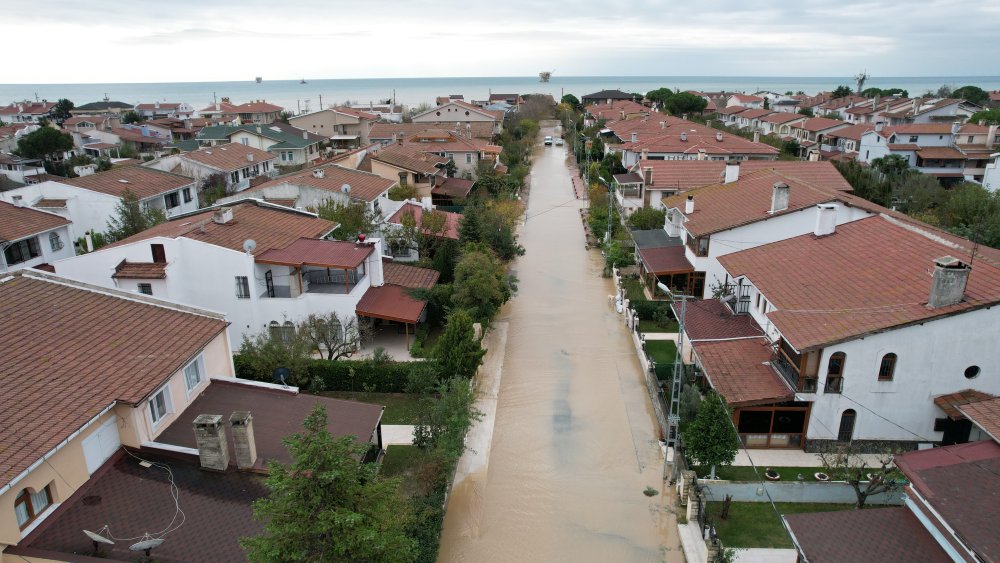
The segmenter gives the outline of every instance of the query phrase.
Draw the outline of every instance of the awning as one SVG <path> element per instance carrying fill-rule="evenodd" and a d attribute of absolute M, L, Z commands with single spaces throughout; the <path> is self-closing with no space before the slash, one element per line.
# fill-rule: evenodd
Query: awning
<path fill-rule="evenodd" d="M 747 406 L 787 401 L 794 398 L 794 392 L 769 364 L 773 353 L 770 343 L 765 337 L 731 340 L 693 342 L 694 351 L 711 386 L 722 395 L 730 406 Z"/>
<path fill-rule="evenodd" d="M 916 152 L 917 156 L 925 160 L 966 160 L 967 156 L 963 153 L 951 147 L 939 146 L 941 147 L 928 147 L 922 148 Z"/>
<path fill-rule="evenodd" d="M 640 248 L 638 251 L 640 258 L 647 272 L 654 275 L 670 275 L 675 274 L 690 273 L 694 271 L 693 267 L 688 261 L 685 256 L 685 246 L 668 246 L 670 247 L 650 248 Z"/>
<path fill-rule="evenodd" d="M 360 316 L 413 324 L 419 322 L 422 312 L 426 306 L 426 302 L 415 299 L 409 296 L 406 288 L 396 285 L 386 285 L 378 287 L 370 287 L 358 303 L 356 307 L 356 314 Z"/>
<path fill-rule="evenodd" d="M 359 135 L 354 135 L 339 134 L 335 135 L 331 135 L 330 139 L 335 140 L 354 140 L 359 138 Z"/>
<path fill-rule="evenodd" d="M 947 416 L 953 420 L 962 420 L 964 416 L 957 407 L 994 398 L 995 397 L 990 394 L 972 389 L 967 389 L 955 393 L 939 396 L 934 398 L 934 404 L 940 408 Z"/>
<path fill-rule="evenodd" d="M 283 249 L 270 249 L 256 257 L 256 263 L 263 263 L 296 267 L 309 266 L 343 269 L 355 269 L 373 252 L 374 247 L 366 244 L 356 244 L 351 242 L 304 238 L 300 238 Z"/>

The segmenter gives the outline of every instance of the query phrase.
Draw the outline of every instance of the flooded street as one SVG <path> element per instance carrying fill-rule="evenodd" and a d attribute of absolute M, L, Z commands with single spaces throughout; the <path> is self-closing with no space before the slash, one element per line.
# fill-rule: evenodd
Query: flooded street
<path fill-rule="evenodd" d="M 600 276 L 602 261 L 598 252 L 586 250 L 579 209 L 586 205 L 574 197 L 566 161 L 568 147 L 541 147 L 534 163 L 526 224 L 521 227 L 519 240 L 528 252 L 514 264 L 520 291 L 498 316 L 499 336 L 489 334 L 488 345 L 506 342 L 505 348 L 491 350 L 481 371 L 487 372 L 479 384 L 485 412 L 495 409 L 495 425 L 486 420 L 469 435 L 470 450 L 459 464 L 459 475 L 448 503 L 439 562 L 602 561 L 684 561 L 676 545 L 675 519 L 668 511 L 672 501 L 661 480 L 663 462 L 651 406 L 643 386 L 641 369 L 625 326 L 613 310 L 607 296 L 614 293 L 612 282 Z M 649 485 L 662 493 L 650 499 L 642 491 Z M 556 135 L 555 129 L 543 128 L 542 135 Z M 490 372 L 503 375 L 498 381 Z"/>

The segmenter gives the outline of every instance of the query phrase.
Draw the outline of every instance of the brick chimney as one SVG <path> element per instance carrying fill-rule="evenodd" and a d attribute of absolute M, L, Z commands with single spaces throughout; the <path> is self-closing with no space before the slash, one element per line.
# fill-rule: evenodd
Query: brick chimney
<path fill-rule="evenodd" d="M 653 171 L 652 167 L 644 167 L 643 172 L 644 186 L 652 186 L 653 182 L 652 173 Z"/>
<path fill-rule="evenodd" d="M 233 440 L 235 448 L 235 461 L 239 469 L 249 469 L 253 467 L 257 459 L 257 455 L 251 413 L 248 411 L 237 411 L 232 413 L 229 420 L 233 435 Z"/>
<path fill-rule="evenodd" d="M 966 287 L 971 270 L 970 266 L 951 256 L 945 256 L 934 260 L 934 270 L 932 276 L 932 283 L 929 296 L 928 307 L 935 308 L 957 304 L 963 300 Z"/>
<path fill-rule="evenodd" d="M 194 419 L 193 424 L 201 468 L 216 471 L 226 471 L 229 461 L 229 454 L 225 426 L 221 415 L 200 414 Z"/>
<path fill-rule="evenodd" d="M 782 182 L 777 182 L 773 184 L 772 197 L 772 201 L 770 213 L 774 213 L 788 209 L 790 187 L 786 184 Z"/>

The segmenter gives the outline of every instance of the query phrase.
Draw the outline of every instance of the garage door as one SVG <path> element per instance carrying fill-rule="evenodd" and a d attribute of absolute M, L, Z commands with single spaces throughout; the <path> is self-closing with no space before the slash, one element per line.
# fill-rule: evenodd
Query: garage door
<path fill-rule="evenodd" d="M 88 473 L 92 474 L 121 446 L 120 442 L 119 435 L 115 419 L 113 418 L 103 424 L 82 442 Z"/>

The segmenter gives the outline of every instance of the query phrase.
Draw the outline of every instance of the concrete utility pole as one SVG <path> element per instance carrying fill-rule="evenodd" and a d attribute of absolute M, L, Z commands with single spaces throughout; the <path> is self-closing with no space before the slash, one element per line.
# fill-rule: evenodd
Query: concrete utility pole
<path fill-rule="evenodd" d="M 672 377 L 669 414 L 667 418 L 668 426 L 666 441 L 668 450 L 673 449 L 675 456 L 679 437 L 679 403 L 682 381 L 683 364 L 682 359 L 682 350 L 687 301 L 697 299 L 695 296 L 674 293 L 667 285 L 657 281 L 657 287 L 663 291 L 670 297 L 672 306 L 680 300 L 681 310 L 678 320 L 678 338 L 675 350 L 675 359 Z M 665 457 L 664 478 L 668 477 Z"/>

